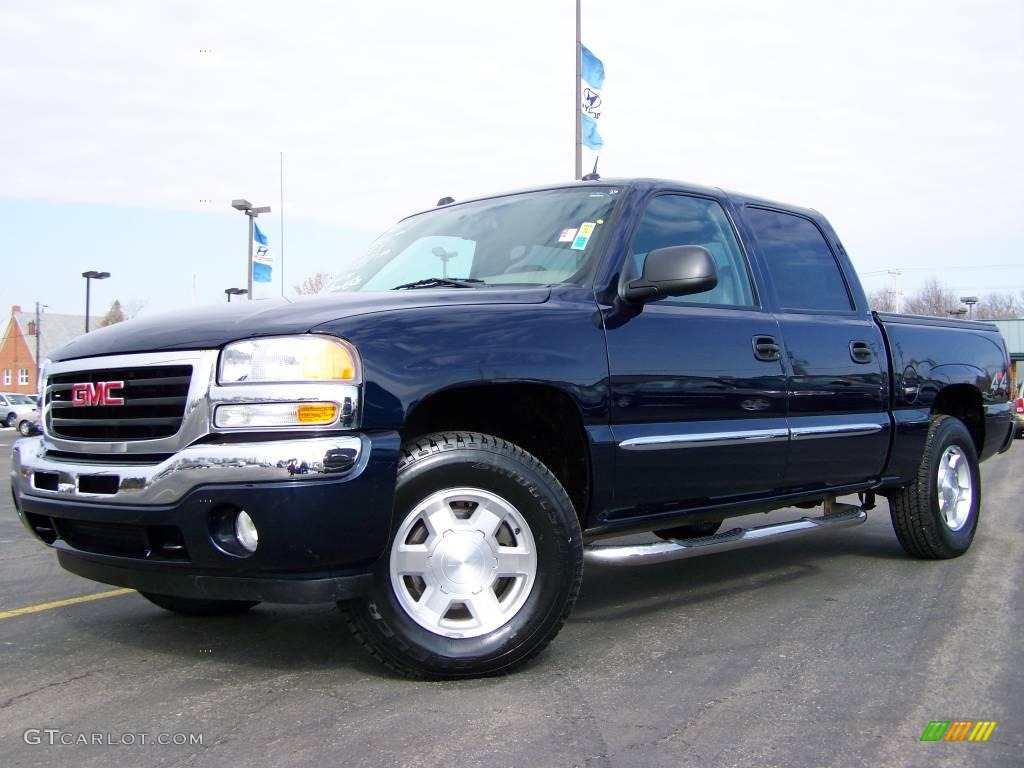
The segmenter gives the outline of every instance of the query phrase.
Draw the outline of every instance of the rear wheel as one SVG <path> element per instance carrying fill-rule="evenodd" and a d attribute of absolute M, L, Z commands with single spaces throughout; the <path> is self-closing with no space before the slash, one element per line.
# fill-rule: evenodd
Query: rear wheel
<path fill-rule="evenodd" d="M 176 613 L 191 616 L 216 616 L 236 614 L 246 611 L 260 603 L 256 601 L 246 601 L 214 600 L 189 598 L 145 592 L 139 592 L 143 597 L 152 603 L 166 610 Z"/>
<path fill-rule="evenodd" d="M 17 415 L 14 413 L 9 413 L 6 417 L 3 423 L 5 427 L 14 427 L 17 422 Z"/>
<path fill-rule="evenodd" d="M 559 481 L 534 457 L 515 445 L 488 435 L 462 432 L 434 434 L 406 443 L 400 462 L 395 497 L 395 517 L 390 546 L 377 564 L 369 597 L 340 605 L 356 638 L 385 665 L 409 677 L 451 679 L 506 673 L 534 656 L 557 634 L 576 600 L 582 576 L 582 537 L 575 511 Z"/>
<path fill-rule="evenodd" d="M 981 496 L 980 469 L 972 437 L 962 422 L 951 416 L 940 415 L 932 418 L 917 478 L 914 482 L 891 495 L 889 499 L 892 521 L 898 539 L 905 550 L 913 556 L 931 559 L 943 559 L 957 557 L 970 549 L 978 524 Z"/>

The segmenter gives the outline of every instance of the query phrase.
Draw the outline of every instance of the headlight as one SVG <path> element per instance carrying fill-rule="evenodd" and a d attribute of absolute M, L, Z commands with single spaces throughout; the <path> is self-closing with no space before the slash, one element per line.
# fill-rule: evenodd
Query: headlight
<path fill-rule="evenodd" d="M 227 345 L 220 355 L 219 382 L 224 383 L 327 381 L 340 382 L 355 382 L 358 376 L 358 366 L 355 352 L 349 345 L 335 338 L 313 335 L 244 340 Z"/>

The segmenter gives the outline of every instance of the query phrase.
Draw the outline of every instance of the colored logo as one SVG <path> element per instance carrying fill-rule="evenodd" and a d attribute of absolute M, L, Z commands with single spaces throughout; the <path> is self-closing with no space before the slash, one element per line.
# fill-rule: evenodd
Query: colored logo
<path fill-rule="evenodd" d="M 972 741 L 983 742 L 988 740 L 997 725 L 997 721 L 930 721 L 921 737 L 920 741 Z"/>
<path fill-rule="evenodd" d="M 107 381 L 109 382 L 81 383 L 72 384 L 72 403 L 74 407 L 85 406 L 119 406 L 124 405 L 124 398 L 115 395 L 114 391 L 123 388 L 124 381 Z"/>

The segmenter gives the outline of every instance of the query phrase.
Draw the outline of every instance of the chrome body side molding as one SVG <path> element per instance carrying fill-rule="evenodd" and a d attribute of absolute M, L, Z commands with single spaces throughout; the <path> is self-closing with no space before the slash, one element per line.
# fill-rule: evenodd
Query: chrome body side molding
<path fill-rule="evenodd" d="M 631 451 L 645 451 L 735 445 L 769 442 L 781 442 L 791 440 L 805 440 L 832 437 L 850 437 L 876 434 L 884 429 L 883 425 L 875 423 L 858 423 L 778 429 L 743 430 L 704 433 L 660 435 L 632 438 L 619 443 L 619 448 Z"/>
<path fill-rule="evenodd" d="M 721 432 L 685 434 L 681 435 L 660 435 L 632 438 L 619 443 L 619 447 L 625 450 L 644 451 L 697 447 L 723 446 L 728 445 L 785 441 L 789 439 L 789 429 L 778 429 L 744 430 Z"/>

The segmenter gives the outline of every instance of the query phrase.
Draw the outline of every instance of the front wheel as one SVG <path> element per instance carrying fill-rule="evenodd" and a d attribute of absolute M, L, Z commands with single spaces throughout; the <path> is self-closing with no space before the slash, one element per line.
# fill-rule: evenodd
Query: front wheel
<path fill-rule="evenodd" d="M 23 436 L 30 436 L 33 432 L 32 423 L 26 420 L 24 420 L 19 423 L 18 428 L 19 433 Z"/>
<path fill-rule="evenodd" d="M 395 515 L 390 544 L 374 571 L 373 585 L 367 598 L 340 604 L 357 639 L 385 665 L 412 678 L 451 679 L 505 673 L 533 657 L 559 632 L 577 597 L 582 577 L 582 535 L 575 511 L 561 484 L 541 462 L 518 446 L 488 435 L 462 432 L 428 435 L 405 444 L 400 461 L 395 496 Z"/>
<path fill-rule="evenodd" d="M 917 477 L 914 482 L 891 495 L 889 499 L 892 522 L 898 539 L 907 553 L 917 557 L 929 559 L 946 559 L 960 556 L 970 548 L 977 528 L 981 498 L 981 482 L 978 458 L 972 437 L 962 422 L 951 416 L 942 415 L 932 418 Z"/>

